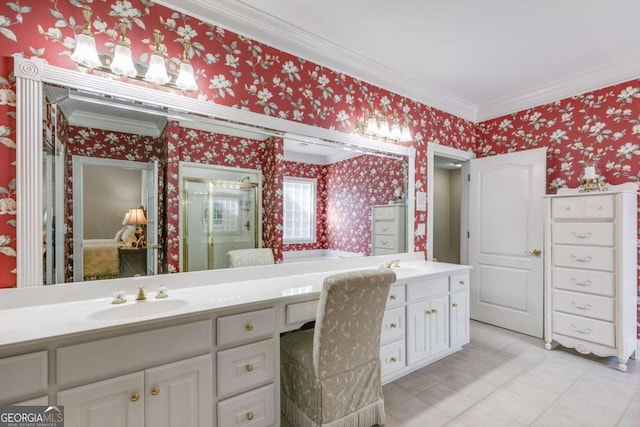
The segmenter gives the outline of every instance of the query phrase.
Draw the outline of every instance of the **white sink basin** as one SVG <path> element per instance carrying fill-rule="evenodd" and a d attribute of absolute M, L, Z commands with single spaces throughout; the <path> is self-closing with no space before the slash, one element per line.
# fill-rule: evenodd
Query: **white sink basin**
<path fill-rule="evenodd" d="M 186 307 L 191 303 L 188 300 L 176 298 L 172 299 L 170 297 L 167 299 L 151 299 L 143 301 L 137 301 L 129 302 L 119 305 L 110 305 L 109 307 L 90 313 L 87 317 L 91 320 L 102 321 L 115 320 L 119 320 L 135 318 L 166 313 Z"/>

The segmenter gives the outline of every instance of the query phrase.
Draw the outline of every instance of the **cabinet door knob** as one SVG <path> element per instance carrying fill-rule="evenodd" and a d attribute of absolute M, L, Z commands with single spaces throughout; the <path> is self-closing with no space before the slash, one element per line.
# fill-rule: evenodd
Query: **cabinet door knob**
<path fill-rule="evenodd" d="M 246 330 L 248 331 L 252 331 L 254 329 L 254 325 L 253 327 L 252 323 L 248 323 L 246 326 Z"/>
<path fill-rule="evenodd" d="M 398 361 L 397 360 L 395 357 L 392 357 L 389 359 L 390 363 L 394 363 Z"/>
<path fill-rule="evenodd" d="M 456 303 L 452 303 L 452 307 L 458 307 L 458 304 Z"/>
<path fill-rule="evenodd" d="M 465 283 L 465 281 L 464 280 L 460 280 L 459 283 L 460 285 L 464 285 Z"/>
<path fill-rule="evenodd" d="M 155 396 L 159 394 L 160 390 L 158 386 L 153 386 L 155 387 L 152 387 L 150 392 L 152 396 Z"/>
<path fill-rule="evenodd" d="M 431 313 L 431 310 L 425 310 L 425 314 L 428 315 L 432 314 Z"/>
<path fill-rule="evenodd" d="M 247 420 L 252 421 L 254 417 L 254 413 L 250 411 L 246 415 Z"/>
<path fill-rule="evenodd" d="M 252 364 L 247 364 L 245 367 L 247 372 L 252 372 L 254 368 Z"/>
<path fill-rule="evenodd" d="M 388 326 L 391 328 L 397 328 L 397 324 L 396 323 L 392 323 Z"/>
<path fill-rule="evenodd" d="M 396 300 L 397 298 L 397 296 L 393 294 L 389 296 L 389 299 L 392 300 Z"/>
<path fill-rule="evenodd" d="M 437 309 L 433 309 L 432 312 L 432 314 L 437 314 L 438 310 L 437 312 Z"/>
<path fill-rule="evenodd" d="M 139 393 L 135 392 L 130 395 L 130 400 L 133 402 L 137 402 L 140 398 L 140 397 Z"/>

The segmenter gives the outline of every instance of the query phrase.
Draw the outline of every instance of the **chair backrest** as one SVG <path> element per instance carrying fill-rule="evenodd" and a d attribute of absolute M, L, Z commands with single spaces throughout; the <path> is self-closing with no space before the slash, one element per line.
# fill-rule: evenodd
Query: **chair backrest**
<path fill-rule="evenodd" d="M 319 302 L 314 332 L 313 353 L 313 363 L 317 378 L 324 378 L 366 363 L 379 358 L 381 324 L 390 286 L 396 279 L 395 273 L 390 269 L 377 269 L 347 272 L 330 276 L 325 278 Z"/>
<path fill-rule="evenodd" d="M 244 249 L 228 251 L 227 254 L 228 267 L 237 267 L 250 266 L 274 264 L 275 262 L 272 250 L 268 248 L 257 248 L 253 249 Z"/>

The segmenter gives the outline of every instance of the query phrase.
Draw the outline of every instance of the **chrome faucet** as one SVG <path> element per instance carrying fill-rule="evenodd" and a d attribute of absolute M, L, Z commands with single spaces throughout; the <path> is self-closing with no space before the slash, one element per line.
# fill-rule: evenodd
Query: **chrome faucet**
<path fill-rule="evenodd" d="M 390 261 L 383 266 L 386 268 L 399 267 L 399 263 L 400 261 L 399 259 L 395 259 Z"/>

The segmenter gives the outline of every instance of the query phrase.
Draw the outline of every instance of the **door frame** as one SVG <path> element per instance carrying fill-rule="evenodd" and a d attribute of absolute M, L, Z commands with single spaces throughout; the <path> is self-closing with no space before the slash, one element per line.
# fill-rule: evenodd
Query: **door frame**
<path fill-rule="evenodd" d="M 433 249 L 434 193 L 435 158 L 436 156 L 449 158 L 453 160 L 463 162 L 461 170 L 462 186 L 460 211 L 460 264 L 466 264 L 468 259 L 468 249 L 467 232 L 469 228 L 469 184 L 468 179 L 463 178 L 469 174 L 469 166 L 468 161 L 477 157 L 475 153 L 441 145 L 434 142 L 429 142 L 427 149 L 427 230 L 427 259 L 433 261 Z"/>

